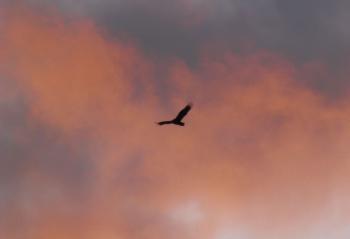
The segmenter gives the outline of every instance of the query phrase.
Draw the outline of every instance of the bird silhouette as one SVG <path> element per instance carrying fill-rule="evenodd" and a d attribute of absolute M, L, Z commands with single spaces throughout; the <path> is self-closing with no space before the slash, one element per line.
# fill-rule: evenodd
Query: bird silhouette
<path fill-rule="evenodd" d="M 183 108 L 173 120 L 167 121 L 162 121 L 157 123 L 158 125 L 173 124 L 180 126 L 184 126 L 185 124 L 182 120 L 187 114 L 191 109 L 193 105 L 194 104 L 190 103 Z"/>

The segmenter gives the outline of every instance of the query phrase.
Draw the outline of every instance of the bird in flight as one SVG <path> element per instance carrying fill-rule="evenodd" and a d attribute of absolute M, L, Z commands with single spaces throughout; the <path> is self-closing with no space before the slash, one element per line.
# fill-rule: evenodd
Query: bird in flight
<path fill-rule="evenodd" d="M 189 103 L 183 108 L 173 120 L 167 121 L 162 121 L 157 123 L 158 125 L 173 124 L 180 126 L 184 126 L 185 124 L 182 120 L 187 114 L 191 109 L 193 104 L 191 103 Z"/>

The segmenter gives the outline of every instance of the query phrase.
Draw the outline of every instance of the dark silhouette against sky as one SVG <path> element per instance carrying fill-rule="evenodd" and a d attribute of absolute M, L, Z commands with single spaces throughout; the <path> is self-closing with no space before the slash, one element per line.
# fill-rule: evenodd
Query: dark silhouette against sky
<path fill-rule="evenodd" d="M 159 125 L 172 124 L 178 125 L 180 126 L 184 126 L 185 124 L 182 120 L 188 113 L 191 109 L 192 107 L 192 103 L 189 103 L 183 108 L 173 120 L 168 121 L 164 121 L 158 122 Z"/>

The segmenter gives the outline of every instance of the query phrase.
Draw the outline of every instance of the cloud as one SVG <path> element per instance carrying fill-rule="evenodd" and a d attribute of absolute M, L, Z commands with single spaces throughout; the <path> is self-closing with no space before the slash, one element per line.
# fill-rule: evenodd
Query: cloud
<path fill-rule="evenodd" d="M 329 69 L 328 74 L 336 80 L 329 81 L 322 76 L 306 80 L 314 88 L 334 97 L 344 94 L 344 89 L 348 87 L 348 82 L 346 78 L 349 59 L 349 46 L 346 15 L 343 10 L 347 8 L 347 4 L 341 0 L 331 1 L 300 0 L 291 2 L 286 0 L 278 1 L 272 0 L 264 1 L 252 0 L 242 1 L 238 0 L 232 1 L 223 0 L 213 1 L 200 0 L 188 1 L 163 1 L 155 0 L 144 2 L 103 0 L 98 2 L 89 0 L 75 1 L 57 0 L 53 1 L 31 0 L 27 4 L 49 15 L 54 8 L 68 19 L 73 20 L 87 17 L 96 24 L 99 29 L 103 29 L 103 34 L 111 40 L 130 39 L 140 47 L 147 56 L 151 56 L 163 62 L 170 58 L 180 58 L 190 65 L 195 67 L 200 61 L 200 53 L 203 47 L 211 46 L 223 52 L 228 50 L 248 55 L 260 50 L 266 50 L 279 54 L 295 64 L 303 65 L 307 63 L 314 62 L 326 65 Z M 14 5 L 12 0 L 8 5 Z"/>
<path fill-rule="evenodd" d="M 284 55 L 294 61 L 303 63 L 312 60 L 321 58 L 328 63 L 336 65 L 348 59 L 349 45 L 346 23 L 346 16 L 343 9 L 347 9 L 347 4 L 343 0 L 329 1 L 323 0 L 319 1 L 311 0 L 306 1 L 298 0 L 293 2 L 286 0 L 279 1 L 271 0 L 266 1 L 250 0 L 245 1 L 237 0 L 232 1 L 224 0 L 213 1 L 201 0 L 186 1 L 182 0 L 174 1 L 165 1 L 153 0 L 146 3 L 135 1 L 113 1 L 109 0 L 95 1 L 85 0 L 76 2 L 63 0 L 56 0 L 49 3 L 41 0 L 32 0 L 31 4 L 42 8 L 54 5 L 71 16 L 88 16 L 94 18 L 98 25 L 106 29 L 108 33 L 114 37 L 124 32 L 133 37 L 149 52 L 158 55 L 174 55 L 192 61 L 196 60 L 199 45 L 210 42 L 215 42 L 220 45 L 224 44 L 234 50 L 251 50 L 251 47 L 268 49 Z"/>
<path fill-rule="evenodd" d="M 348 140 L 350 129 L 348 125 L 349 107 L 346 99 L 337 99 L 333 101 L 307 86 L 298 77 L 328 71 L 319 64 L 298 66 L 283 56 L 261 50 L 250 54 L 238 54 L 228 49 L 223 54 L 203 45 L 197 66 L 190 66 L 181 58 L 171 58 L 161 64 L 132 42 L 111 40 L 101 33 L 101 29 L 87 18 L 68 21 L 57 15 L 49 16 L 26 10 L 13 9 L 8 11 L 0 49 L 7 49 L 0 58 L 0 62 L 8 62 L 0 74 L 5 82 L 14 96 L 0 96 L 0 102 L 6 102 L 0 111 L 9 138 L 2 138 L 1 145 L 1 169 L 7 168 L 6 185 L 1 185 L 0 208 L 9 220 L 1 222 L 0 230 L 6 238 L 147 238 L 230 238 L 238 235 L 253 238 L 296 238 L 310 235 L 318 239 L 316 231 L 325 230 L 335 236 L 338 229 L 344 233 L 336 238 L 347 238 L 342 226 L 349 218 L 348 202 L 349 158 Z M 194 108 L 186 119 L 187 128 L 159 127 L 152 122 L 170 117 L 189 100 L 194 100 Z"/>

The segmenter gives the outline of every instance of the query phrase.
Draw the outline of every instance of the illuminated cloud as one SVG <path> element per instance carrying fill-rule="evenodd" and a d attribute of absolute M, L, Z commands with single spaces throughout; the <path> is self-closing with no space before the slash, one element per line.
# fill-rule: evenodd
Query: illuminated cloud
<path fill-rule="evenodd" d="M 249 53 L 260 48 L 268 49 L 283 55 L 294 62 L 303 63 L 316 59 L 326 62 L 338 70 L 343 69 L 340 65 L 348 61 L 349 57 L 349 37 L 347 25 L 349 3 L 342 0 L 329 1 L 325 0 L 264 0 L 219 0 L 215 1 L 201 0 L 179 0 L 175 1 L 167 0 L 133 1 L 125 0 L 102 0 L 98 1 L 86 0 L 75 1 L 65 0 L 53 0 L 49 2 L 42 0 L 25 1 L 41 10 L 57 7 L 69 18 L 84 16 L 91 18 L 112 37 L 126 34 L 136 40 L 145 49 L 147 53 L 159 56 L 179 56 L 190 62 L 198 60 L 198 47 L 208 43 L 214 43 L 227 49 Z"/>
<path fill-rule="evenodd" d="M 0 68 L 1 84 L 6 86 L 0 97 L 0 116 L 8 137 L 1 136 L 1 175 L 5 180 L 0 189 L 0 209 L 7 220 L 0 220 L 1 236 L 5 238 L 92 238 L 153 238 L 223 239 L 240 238 L 317 238 L 324 229 L 328 235 L 337 235 L 337 239 L 349 238 L 345 229 L 350 213 L 348 205 L 349 155 L 348 139 L 350 134 L 348 99 L 330 99 L 305 84 L 299 77 L 329 71 L 321 64 L 311 63 L 300 66 L 277 54 L 262 50 L 249 54 L 238 54 L 230 50 L 218 53 L 209 45 L 203 45 L 197 66 L 189 66 L 184 59 L 172 58 L 160 63 L 158 58 L 145 54 L 142 48 L 131 42 L 107 38 L 89 17 L 67 21 L 61 16 L 41 15 L 34 11 L 14 8 L 8 11 L 2 33 L 0 62 L 6 62 L 6 67 Z M 176 112 L 188 101 L 194 101 L 194 107 L 186 119 L 186 128 L 158 127 L 154 122 Z"/>
<path fill-rule="evenodd" d="M 198 222 L 203 219 L 203 213 L 198 202 L 192 201 L 188 201 L 190 202 L 183 203 L 180 205 L 174 208 L 170 213 L 171 218 L 175 220 L 177 222 L 182 223 L 186 225 L 192 226 Z"/>

